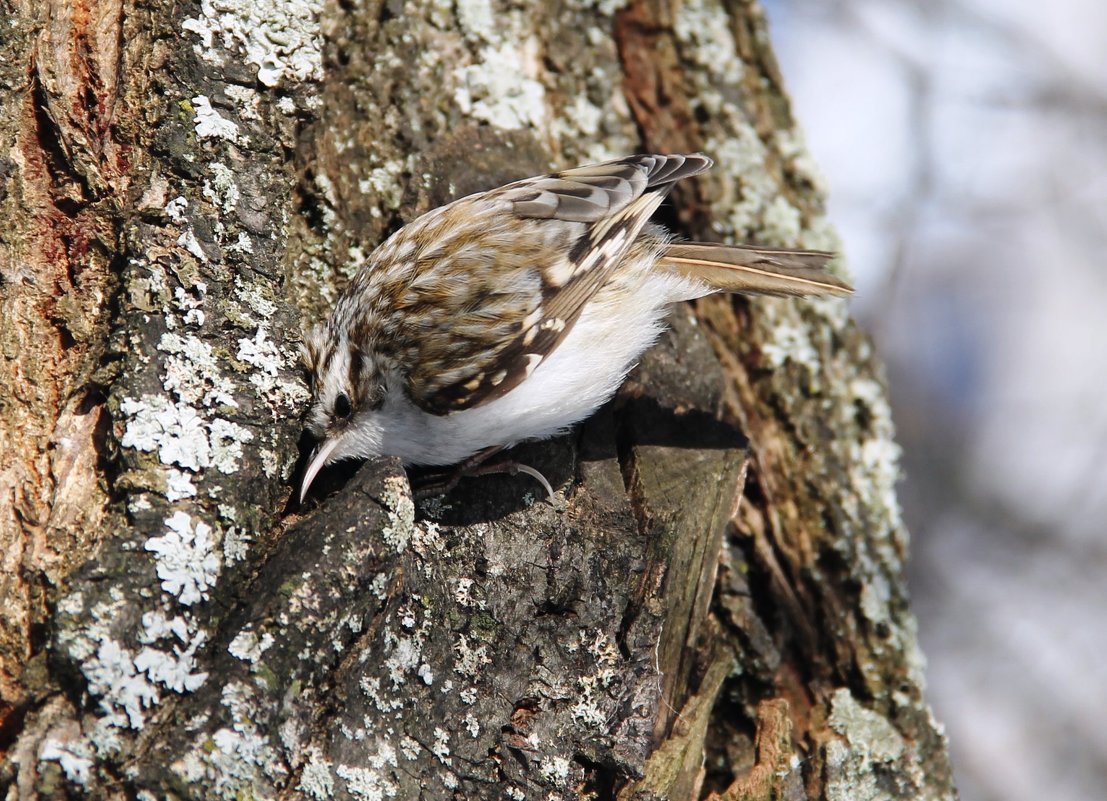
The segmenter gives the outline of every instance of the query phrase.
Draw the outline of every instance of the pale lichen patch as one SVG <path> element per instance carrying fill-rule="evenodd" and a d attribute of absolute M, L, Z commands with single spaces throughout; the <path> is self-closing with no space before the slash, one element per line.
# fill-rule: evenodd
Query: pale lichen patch
<path fill-rule="evenodd" d="M 338 765 L 335 770 L 336 775 L 344 781 L 346 791 L 356 799 L 364 799 L 364 801 L 382 801 L 382 799 L 397 797 L 399 790 L 398 785 L 378 770 L 342 765 Z"/>
<path fill-rule="evenodd" d="M 474 602 L 471 593 L 474 582 L 473 578 L 465 577 L 457 579 L 454 599 L 460 606 L 465 607 L 472 606 Z"/>
<path fill-rule="evenodd" d="M 308 796 L 319 801 L 324 801 L 332 797 L 334 790 L 333 764 L 325 759 L 316 749 L 312 749 L 309 754 L 308 760 L 302 771 L 298 787 Z"/>
<path fill-rule="evenodd" d="M 449 742 L 449 732 L 440 727 L 435 727 L 433 734 L 433 741 L 430 750 L 444 765 L 451 766 Z"/>
<path fill-rule="evenodd" d="M 843 737 L 830 740 L 826 746 L 826 797 L 835 801 L 874 801 L 893 795 L 897 797 L 917 797 L 926 780 L 916 760 L 906 758 L 909 746 L 889 719 L 859 704 L 848 689 L 842 688 L 835 692 L 831 700 L 830 727 Z M 899 770 L 889 772 L 891 765 L 899 766 Z M 890 788 L 887 783 L 894 780 L 897 786 Z"/>
<path fill-rule="evenodd" d="M 547 782 L 556 786 L 565 786 L 568 782 L 571 765 L 569 760 L 560 756 L 548 756 L 542 758 L 539 767 L 539 775 Z"/>
<path fill-rule="evenodd" d="M 198 663 L 195 653 L 207 642 L 207 634 L 198 628 L 189 615 L 168 617 L 160 610 L 150 610 L 142 615 L 142 627 L 138 634 L 138 640 L 145 646 L 134 659 L 135 666 L 153 681 L 177 693 L 190 693 L 200 688 L 208 677 L 206 672 L 196 670 Z M 164 643 L 161 648 L 151 647 L 158 642 Z"/>
<path fill-rule="evenodd" d="M 39 760 L 57 762 L 69 781 L 82 786 L 87 783 L 93 765 L 92 750 L 87 741 L 77 736 L 68 736 L 61 740 L 60 732 L 53 731 L 42 743 L 38 756 Z"/>
<path fill-rule="evenodd" d="M 806 367 L 814 377 L 822 370 L 819 354 L 811 338 L 811 331 L 793 307 L 772 299 L 766 299 L 758 304 L 766 334 L 765 342 L 762 346 L 762 355 L 770 367 L 779 368 L 790 362 Z"/>
<path fill-rule="evenodd" d="M 406 549 L 415 532 L 415 507 L 410 491 L 410 485 L 404 477 L 390 476 L 385 479 L 382 499 L 388 518 L 386 525 L 381 529 L 381 537 L 395 552 L 400 553 Z"/>
<path fill-rule="evenodd" d="M 308 401 L 310 396 L 303 384 L 283 378 L 283 374 L 295 361 L 294 357 L 281 351 L 268 336 L 268 331 L 263 327 L 259 327 L 253 338 L 239 338 L 236 358 L 253 368 L 248 379 L 262 397 L 266 399 L 274 408 L 274 412 L 297 408 Z"/>
<path fill-rule="evenodd" d="M 192 228 L 189 228 L 182 232 L 176 241 L 177 245 L 184 249 L 197 259 L 203 262 L 208 261 L 208 256 Z"/>
<path fill-rule="evenodd" d="M 216 161 L 208 165 L 212 175 L 204 181 L 202 192 L 222 213 L 227 214 L 233 213 L 240 201 L 240 191 L 234 179 L 234 173 L 224 163 Z"/>
<path fill-rule="evenodd" d="M 440 531 L 439 525 L 432 521 L 426 521 L 421 525 L 414 526 L 410 546 L 414 553 L 419 556 L 424 575 L 429 578 L 433 575 L 435 568 L 435 559 L 445 552 L 446 546 Z"/>
<path fill-rule="evenodd" d="M 571 104 L 562 109 L 560 114 L 551 127 L 555 133 L 563 136 L 573 132 L 592 137 L 599 131 L 604 114 L 602 109 L 590 101 L 586 95 L 580 94 L 573 100 Z"/>
<path fill-rule="evenodd" d="M 598 729 L 604 725 L 606 717 L 594 699 L 595 692 L 594 688 L 595 682 L 592 677 L 585 677 L 581 682 L 582 697 L 571 707 L 570 712 L 574 720 L 589 728 Z"/>
<path fill-rule="evenodd" d="M 884 576 L 878 573 L 870 578 L 861 588 L 860 603 L 862 611 L 867 618 L 874 623 L 892 623 L 890 604 L 892 599 L 891 592 L 891 587 Z"/>
<path fill-rule="evenodd" d="M 454 95 L 455 102 L 464 114 L 505 130 L 514 130 L 528 127 L 543 129 L 546 123 L 545 87 L 534 76 L 536 42 L 531 41 L 521 50 L 514 46 L 486 47 L 481 51 L 480 62 L 456 68 L 452 74 L 458 85 Z"/>
<path fill-rule="evenodd" d="M 262 448 L 259 452 L 263 474 L 270 478 L 279 478 L 285 480 L 290 479 L 296 458 L 295 452 L 280 453 L 268 448 Z"/>
<path fill-rule="evenodd" d="M 434 681 L 434 675 L 430 665 L 426 663 L 421 663 L 417 670 L 417 674 L 426 686 L 432 686 Z"/>
<path fill-rule="evenodd" d="M 825 194 L 828 188 L 825 177 L 809 150 L 801 127 L 795 126 L 791 128 L 778 130 L 774 134 L 775 147 L 782 157 L 788 161 L 792 171 L 797 177 L 811 185 L 815 191 L 821 194 Z"/>
<path fill-rule="evenodd" d="M 463 0 L 456 4 L 456 13 L 461 29 L 468 38 L 479 42 L 498 43 L 501 38 L 501 28 L 502 22 L 498 14 L 494 11 L 491 0 Z"/>
<path fill-rule="evenodd" d="M 421 645 L 418 640 L 410 637 L 399 637 L 396 641 L 391 651 L 385 661 L 385 666 L 394 690 L 406 681 L 405 673 L 416 669 L 420 663 L 421 657 Z"/>
<path fill-rule="evenodd" d="M 98 705 L 113 726 L 141 729 L 145 722 L 144 710 L 156 704 L 160 697 L 157 690 L 135 665 L 133 653 L 116 640 L 107 638 L 101 640 L 94 656 L 83 663 L 81 669 L 88 683 L 90 694 L 98 698 Z"/>
<path fill-rule="evenodd" d="M 233 384 L 221 373 L 218 362 L 210 345 L 194 335 L 182 336 L 173 332 L 165 332 L 159 340 L 158 349 L 168 354 L 164 360 L 165 375 L 164 386 L 182 401 L 191 404 L 202 404 L 206 406 L 223 405 L 237 408 L 238 404 L 233 397 Z"/>
<path fill-rule="evenodd" d="M 244 560 L 247 556 L 249 545 L 253 539 L 244 528 L 233 526 L 224 530 L 222 546 L 224 561 L 228 566 Z"/>
<path fill-rule="evenodd" d="M 617 649 L 612 655 L 606 646 L 611 641 L 604 635 L 598 632 L 598 636 L 589 647 L 589 651 L 597 655 L 597 669 L 576 678 L 577 699 L 570 709 L 570 713 L 573 719 L 588 727 L 598 729 L 605 725 L 609 715 L 606 709 L 606 691 L 618 677 L 616 667 L 619 657 Z M 585 632 L 580 632 L 580 638 L 583 643 L 587 643 L 588 639 Z"/>
<path fill-rule="evenodd" d="M 139 642 L 148 644 L 172 636 L 183 642 L 188 642 L 192 636 L 192 628 L 189 623 L 184 617 L 175 615 L 168 618 L 162 610 L 152 610 L 144 613 L 142 617 L 142 628 L 138 635 Z"/>
<path fill-rule="evenodd" d="M 629 0 L 570 0 L 570 5 L 578 7 L 582 9 L 594 9 L 604 16 L 610 17 L 626 5 Z"/>
<path fill-rule="evenodd" d="M 166 203 L 164 210 L 170 221 L 184 229 L 176 239 L 176 244 L 188 252 L 199 261 L 205 263 L 209 261 L 209 255 L 195 234 L 191 221 L 186 213 L 189 203 L 183 196 L 179 196 Z M 199 324 L 203 324 L 204 314 L 200 313 L 186 318 L 184 323 L 188 324 L 197 320 Z M 166 326 L 171 329 L 177 325 L 172 318 L 166 317 Z M 165 280 L 163 276 L 159 281 L 160 287 L 164 292 L 165 286 Z M 183 288 L 177 288 L 177 296 L 179 300 Z M 157 268 L 150 265 L 144 265 L 153 272 Z M 192 308 L 198 311 L 198 303 Z"/>
<path fill-rule="evenodd" d="M 359 688 L 367 699 L 371 701 L 376 709 L 383 713 L 395 711 L 403 708 L 405 700 L 402 696 L 386 700 L 381 693 L 380 679 L 376 677 L 363 676 L 359 682 Z"/>
<path fill-rule="evenodd" d="M 201 37 L 195 49 L 206 61 L 222 66 L 229 57 L 240 56 L 246 63 L 256 66 L 258 80 L 268 88 L 289 81 L 318 80 L 322 79 L 322 37 L 319 24 L 323 3 L 317 0 L 202 0 L 198 17 L 185 20 L 181 27 Z"/>
<path fill-rule="evenodd" d="M 243 445 L 253 440 L 254 436 L 251 431 L 237 424 L 223 418 L 214 418 L 208 425 L 211 447 L 211 466 L 223 473 L 228 475 L 237 472 L 239 468 L 239 463 L 243 456 Z"/>
<path fill-rule="evenodd" d="M 239 231 L 235 240 L 226 245 L 226 251 L 230 253 L 236 253 L 244 255 L 252 254 L 254 251 L 254 245 L 249 235 L 244 231 Z"/>
<path fill-rule="evenodd" d="M 401 178 L 410 168 L 413 157 L 406 159 L 389 159 L 380 166 L 372 168 L 366 177 L 359 181 L 359 190 L 366 194 L 375 193 L 379 202 L 370 206 L 370 213 L 375 217 L 383 216 L 383 210 L 399 208 L 406 187 Z M 359 246 L 351 246 L 349 264 L 345 266 L 348 271 L 357 269 L 365 261 L 366 256 Z"/>
<path fill-rule="evenodd" d="M 195 470 L 207 465 L 210 458 L 210 448 L 202 420 L 192 408 L 184 404 L 170 405 L 162 396 L 145 396 L 141 402 L 126 398 L 121 405 L 121 411 L 131 417 L 122 439 L 122 446 L 148 452 L 157 449 L 162 462 L 166 464 L 176 464 Z"/>
<path fill-rule="evenodd" d="M 682 52 L 694 63 L 703 68 L 708 74 L 725 83 L 736 84 L 742 80 L 744 62 L 738 57 L 728 15 L 722 4 L 705 2 L 705 0 L 688 0 L 679 5 L 675 22 L 675 31 L 682 46 Z"/>
<path fill-rule="evenodd" d="M 462 721 L 462 725 L 472 738 L 476 739 L 479 736 L 481 728 L 478 719 L 471 713 L 466 715 Z"/>
<path fill-rule="evenodd" d="M 737 110 L 725 105 L 717 112 L 729 119 L 731 123 L 725 136 L 711 137 L 705 144 L 706 150 L 716 159 L 718 172 L 735 178 L 734 184 L 725 184 L 723 193 L 713 205 L 718 209 L 712 226 L 721 234 L 746 238 L 749 232 L 760 229 L 764 212 L 773 199 L 778 196 L 779 188 L 766 169 L 767 149 L 756 133 L 745 121 Z"/>
<path fill-rule="evenodd" d="M 220 560 L 214 550 L 211 527 L 200 519 L 193 524 L 191 516 L 182 511 L 177 511 L 165 521 L 168 532 L 162 536 L 150 538 L 145 545 L 145 549 L 155 554 L 156 568 L 163 590 L 175 596 L 180 603 L 187 606 L 206 599 L 208 590 L 213 586 L 221 568 Z"/>
<path fill-rule="evenodd" d="M 297 754 L 303 752 L 303 740 L 305 732 L 303 723 L 295 718 L 289 718 L 280 725 L 278 732 L 278 736 L 281 744 L 288 753 Z"/>
<path fill-rule="evenodd" d="M 174 289 L 174 298 L 178 309 L 182 314 L 182 322 L 187 326 L 202 326 L 206 319 L 206 314 L 202 308 L 204 296 L 207 290 L 205 282 L 198 281 L 188 290 L 181 286 Z M 168 322 L 172 318 L 166 318 Z"/>
<path fill-rule="evenodd" d="M 270 648 L 276 640 L 269 632 L 264 632 L 260 638 L 256 632 L 248 630 L 243 630 L 237 634 L 228 646 L 228 652 L 237 659 L 253 664 L 257 663 L 266 650 Z"/>
<path fill-rule="evenodd" d="M 799 242 L 803 225 L 802 217 L 799 209 L 786 200 L 783 196 L 778 195 L 769 202 L 762 213 L 762 231 L 760 235 L 765 244 L 784 246 L 794 245 Z"/>
<path fill-rule="evenodd" d="M 235 295 L 254 312 L 264 319 L 269 319 L 277 310 L 277 304 L 265 295 L 258 284 L 244 281 L 239 275 L 235 277 Z"/>
<path fill-rule="evenodd" d="M 586 631 L 579 632 L 579 636 L 586 645 L 588 653 L 596 660 L 597 665 L 604 667 L 612 667 L 620 662 L 620 653 L 614 640 L 601 630 L 596 630 L 593 636 L 589 637 Z"/>
<path fill-rule="evenodd" d="M 197 666 L 196 652 L 206 641 L 206 634 L 201 631 L 196 633 L 185 644 L 183 649 L 174 644 L 170 652 L 150 647 L 144 647 L 135 658 L 136 669 L 143 671 L 154 682 L 160 684 L 177 693 L 191 693 L 200 688 L 206 681 L 208 673 L 194 670 Z"/>
<path fill-rule="evenodd" d="M 165 203 L 164 211 L 171 221 L 179 225 L 185 224 L 188 222 L 184 213 L 188 206 L 187 200 L 183 196 L 179 196 Z"/>
<path fill-rule="evenodd" d="M 868 436 L 860 442 L 850 442 L 849 462 L 851 466 L 852 484 L 860 492 L 866 505 L 871 508 L 886 510 L 888 531 L 899 530 L 902 526 L 901 512 L 895 488 L 901 476 L 900 465 L 901 449 L 894 439 L 895 431 L 890 407 L 880 382 L 867 378 L 856 378 L 849 384 L 851 401 L 864 405 L 868 412 Z"/>
<path fill-rule="evenodd" d="M 170 765 L 170 769 L 190 783 L 205 782 L 214 792 L 215 797 L 223 799 L 240 799 L 246 792 L 252 797 L 265 790 L 264 777 L 280 781 L 287 775 L 287 767 L 277 752 L 259 732 L 257 722 L 259 716 L 258 701 L 254 689 L 240 681 L 232 680 L 222 688 L 220 700 L 232 720 L 231 726 L 222 727 L 209 734 L 199 734 L 188 751 Z"/>
<path fill-rule="evenodd" d="M 235 84 L 226 84 L 223 89 L 225 95 L 236 103 L 236 108 L 241 118 L 247 120 L 261 120 L 260 108 L 261 97 L 257 90 L 252 88 Z"/>
<path fill-rule="evenodd" d="M 228 800 L 241 798 L 240 793 L 248 789 L 252 791 L 260 787 L 261 777 L 259 767 L 266 763 L 269 749 L 268 744 L 250 724 L 236 724 L 236 728 L 221 727 L 209 736 L 200 734 L 190 750 L 171 764 L 169 768 L 190 784 L 205 782 L 213 789 L 215 797 Z"/>
<path fill-rule="evenodd" d="M 171 468 L 166 471 L 166 498 L 171 502 L 196 496 L 197 492 L 197 488 L 192 482 L 191 476 L 187 473 L 176 469 Z"/>
<path fill-rule="evenodd" d="M 420 744 L 413 738 L 405 734 L 400 741 L 400 752 L 407 760 L 412 761 L 417 759 L 421 750 Z"/>
<path fill-rule="evenodd" d="M 195 112 L 194 123 L 197 136 L 202 139 L 207 138 L 223 139 L 230 142 L 237 142 L 239 137 L 238 125 L 231 120 L 226 119 L 213 108 L 208 97 L 203 95 L 199 95 L 192 98 L 192 104 Z"/>
<path fill-rule="evenodd" d="M 473 647 L 470 643 L 469 637 L 464 634 L 459 634 L 453 648 L 455 657 L 454 671 L 463 676 L 473 679 L 478 677 L 480 669 L 492 661 L 486 643 Z"/>
<path fill-rule="evenodd" d="M 129 418 L 121 442 L 122 446 L 146 452 L 157 451 L 160 461 L 165 465 L 175 464 L 194 471 L 209 465 L 211 460 L 211 448 L 205 422 L 191 406 L 183 403 L 171 404 L 162 396 L 146 395 L 140 400 L 125 398 L 120 405 L 121 412 Z"/>
<path fill-rule="evenodd" d="M 902 736 L 889 720 L 879 714 L 862 706 L 853 696 L 848 689 L 840 688 L 833 694 L 829 722 L 832 729 L 846 737 L 854 748 L 854 755 L 863 761 L 888 763 L 898 760 L 903 756 L 906 746 Z"/>
<path fill-rule="evenodd" d="M 137 308 L 146 312 L 152 312 L 164 308 L 168 294 L 168 282 L 165 268 L 160 264 L 133 257 L 129 262 L 129 272 L 133 274 L 128 291 L 129 300 Z"/>

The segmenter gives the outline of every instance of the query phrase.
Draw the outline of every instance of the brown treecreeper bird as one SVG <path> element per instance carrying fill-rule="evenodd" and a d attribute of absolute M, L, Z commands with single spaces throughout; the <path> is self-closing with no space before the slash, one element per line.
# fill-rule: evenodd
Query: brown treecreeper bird
<path fill-rule="evenodd" d="M 376 250 L 340 296 L 329 319 L 307 334 L 304 352 L 314 398 L 305 425 L 319 442 L 302 480 L 301 501 L 321 467 L 339 460 L 395 454 L 407 465 L 452 465 L 527 440 L 551 437 L 587 417 L 613 395 L 642 352 L 657 339 L 670 304 L 722 291 L 774 295 L 849 295 L 852 288 L 823 268 L 832 254 L 674 241 L 666 230 L 648 221 L 676 181 L 708 170 L 711 158 L 697 155 L 638 155 L 519 181 L 432 210 L 396 232 Z"/>

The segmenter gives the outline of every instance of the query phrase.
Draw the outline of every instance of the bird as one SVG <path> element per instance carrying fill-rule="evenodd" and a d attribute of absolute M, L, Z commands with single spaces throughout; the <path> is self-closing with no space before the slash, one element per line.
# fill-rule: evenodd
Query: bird
<path fill-rule="evenodd" d="M 853 288 L 825 268 L 833 253 L 681 241 L 650 219 L 677 182 L 709 170 L 713 160 L 703 154 L 659 155 L 641 154 L 533 177 L 464 197 L 430 211 L 396 231 L 373 252 L 337 298 L 331 314 L 304 336 L 303 358 L 312 397 L 303 424 L 317 444 L 307 462 L 300 488 L 301 504 L 320 469 L 342 460 L 398 456 L 406 466 L 445 466 L 469 463 L 523 441 L 545 439 L 568 430 L 611 398 L 643 352 L 660 336 L 671 305 L 721 291 L 768 295 L 849 295 Z"/>

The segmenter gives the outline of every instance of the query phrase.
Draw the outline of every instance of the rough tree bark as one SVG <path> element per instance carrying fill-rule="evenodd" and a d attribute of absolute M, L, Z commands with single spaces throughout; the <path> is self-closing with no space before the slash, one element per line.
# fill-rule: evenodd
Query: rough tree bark
<path fill-rule="evenodd" d="M 703 181 L 679 189 L 671 224 L 693 237 L 835 248 L 821 209 L 822 190 L 788 109 L 759 6 L 750 0 L 373 1 L 213 0 L 161 4 L 130 0 L 4 0 L 0 45 L 0 250 L 3 606 L 0 616 L 0 777 L 9 798 L 595 798 L 953 798 L 944 741 L 922 697 L 921 663 L 901 574 L 907 541 L 894 498 L 898 456 L 877 363 L 840 302 L 713 299 L 676 311 L 673 331 L 645 358 L 617 399 L 578 432 L 524 452 L 559 488 L 555 507 L 524 476 L 468 480 L 447 497 L 415 507 L 403 469 L 389 459 L 323 477 L 328 497 L 309 511 L 286 510 L 305 391 L 296 361 L 300 325 L 317 317 L 373 245 L 402 222 L 451 197 L 547 169 L 644 149 L 710 152 L 719 164 Z"/>

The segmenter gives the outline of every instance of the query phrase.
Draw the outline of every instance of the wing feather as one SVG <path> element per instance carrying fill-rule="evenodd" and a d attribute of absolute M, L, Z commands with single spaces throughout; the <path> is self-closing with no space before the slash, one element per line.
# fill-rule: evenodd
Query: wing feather
<path fill-rule="evenodd" d="M 584 166 L 545 176 L 527 179 L 508 185 L 497 191 L 514 204 L 514 213 L 523 218 L 554 219 L 572 222 L 597 222 L 620 211 L 648 190 L 667 192 L 676 181 L 706 171 L 712 164 L 711 158 L 698 154 L 665 156 L 644 155 Z M 587 197 L 587 206 L 574 202 Z"/>
<path fill-rule="evenodd" d="M 659 266 L 705 283 L 717 291 L 786 296 L 821 295 L 848 296 L 853 291 L 849 284 L 826 270 L 826 265 L 836 254 L 824 252 L 723 245 L 711 243 L 679 242 L 669 244 L 659 262 Z"/>
<path fill-rule="evenodd" d="M 484 267 L 475 263 L 464 278 L 469 291 L 497 294 L 506 282 L 521 286 L 526 297 L 510 298 L 507 304 L 518 310 L 516 335 L 475 342 L 444 371 L 442 358 L 427 358 L 433 353 L 450 351 L 446 344 L 425 340 L 409 379 L 409 393 L 416 404 L 430 413 L 443 414 L 477 406 L 503 396 L 524 381 L 563 340 L 589 301 L 603 287 L 675 182 L 708 169 L 712 163 L 705 155 L 639 155 L 520 181 L 458 203 L 502 204 L 502 218 L 489 221 L 487 237 L 477 243 Z M 510 273 L 519 270 L 537 270 L 540 282 L 507 282 Z M 436 335 L 450 339 L 454 334 L 448 327 Z"/>

